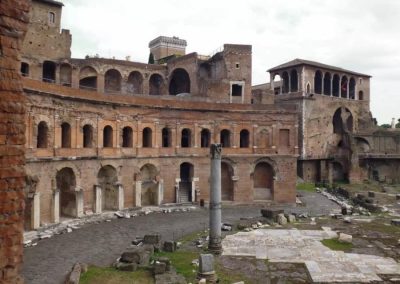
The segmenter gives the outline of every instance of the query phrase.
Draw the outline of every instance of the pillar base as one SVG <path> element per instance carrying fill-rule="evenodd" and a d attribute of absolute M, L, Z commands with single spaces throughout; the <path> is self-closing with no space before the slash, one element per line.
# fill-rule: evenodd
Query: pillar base
<path fill-rule="evenodd" d="M 197 277 L 198 280 L 205 279 L 207 283 L 217 283 L 217 276 L 215 272 L 216 271 L 211 271 L 213 272 L 203 273 L 198 272 Z"/>
<path fill-rule="evenodd" d="M 223 250 L 222 247 L 221 241 L 219 240 L 214 240 L 212 243 L 210 240 L 208 247 L 209 252 L 210 252 L 215 255 L 221 255 Z"/>

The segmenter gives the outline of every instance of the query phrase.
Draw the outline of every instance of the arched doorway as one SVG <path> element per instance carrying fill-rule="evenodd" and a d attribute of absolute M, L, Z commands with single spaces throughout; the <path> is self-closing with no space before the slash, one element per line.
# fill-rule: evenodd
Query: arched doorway
<path fill-rule="evenodd" d="M 158 173 L 157 169 L 154 165 L 150 164 L 146 164 L 140 169 L 141 183 L 141 205 L 144 206 L 154 205 L 158 205 L 158 190 L 159 184 L 157 180 L 157 173 Z"/>
<path fill-rule="evenodd" d="M 119 210 L 119 194 L 117 172 L 115 168 L 109 165 L 108 165 L 101 168 L 98 174 L 98 184 L 100 187 L 102 192 L 101 197 L 101 206 L 102 210 Z"/>
<path fill-rule="evenodd" d="M 164 81 L 161 75 L 157 74 L 153 74 L 150 76 L 149 83 L 149 95 L 161 95 L 163 90 Z"/>
<path fill-rule="evenodd" d="M 178 196 L 179 198 L 178 202 L 181 203 L 185 203 L 189 202 L 193 200 L 192 193 L 192 183 L 194 172 L 194 167 L 192 164 L 188 163 L 185 162 L 180 165 L 180 175 L 179 192 Z"/>
<path fill-rule="evenodd" d="M 274 192 L 274 171 L 272 167 L 269 163 L 263 162 L 259 162 L 256 166 L 254 171 L 253 180 L 254 200 L 272 200 Z"/>
<path fill-rule="evenodd" d="M 348 180 L 348 175 L 345 170 L 342 164 L 338 162 L 333 162 L 332 169 L 333 170 L 332 174 L 332 178 L 333 182 L 337 183 L 341 183 L 349 181 Z"/>
<path fill-rule="evenodd" d="M 234 174 L 233 173 L 233 169 L 231 165 L 225 162 L 221 162 L 221 197 L 222 201 L 233 201 L 234 199 L 234 186 L 232 178 Z"/>
<path fill-rule="evenodd" d="M 56 182 L 57 188 L 60 192 L 59 205 L 60 211 L 60 215 L 66 217 L 77 217 L 78 213 L 77 211 L 76 188 L 76 178 L 74 172 L 71 168 L 66 167 L 58 171 L 56 175 Z"/>
<path fill-rule="evenodd" d="M 352 114 L 349 109 L 345 108 L 346 107 L 341 107 L 336 110 L 333 116 L 332 122 L 333 126 L 333 133 L 337 134 L 341 134 L 349 132 L 353 132 L 353 118 Z"/>
<path fill-rule="evenodd" d="M 38 125 L 37 140 L 37 148 L 47 148 L 48 146 L 48 127 L 46 122 L 45 121 L 41 121 Z"/>
<path fill-rule="evenodd" d="M 186 70 L 182 69 L 183 68 L 178 68 L 173 71 L 169 85 L 169 94 L 172 95 L 176 95 L 182 93 L 190 93 L 190 79 L 189 75 Z"/>

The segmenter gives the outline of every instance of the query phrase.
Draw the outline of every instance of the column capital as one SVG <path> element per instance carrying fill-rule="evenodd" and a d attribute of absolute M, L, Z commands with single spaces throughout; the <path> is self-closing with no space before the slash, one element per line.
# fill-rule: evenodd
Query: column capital
<path fill-rule="evenodd" d="M 211 144 L 210 150 L 211 158 L 214 159 L 221 159 L 222 153 L 222 144 L 216 143 L 218 144 Z"/>

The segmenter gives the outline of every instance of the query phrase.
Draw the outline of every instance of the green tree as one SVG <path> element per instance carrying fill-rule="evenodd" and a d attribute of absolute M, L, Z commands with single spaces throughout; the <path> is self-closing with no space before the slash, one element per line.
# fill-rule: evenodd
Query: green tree
<path fill-rule="evenodd" d="M 148 64 L 154 64 L 155 60 L 154 59 L 154 55 L 151 53 L 150 53 L 148 61 Z"/>
<path fill-rule="evenodd" d="M 400 119 L 398 119 L 398 123 L 394 126 L 397 128 L 400 128 Z"/>
<path fill-rule="evenodd" d="M 380 127 L 384 128 L 388 129 L 386 128 L 391 128 L 391 125 L 389 124 L 383 124 L 381 125 L 380 126 Z"/>

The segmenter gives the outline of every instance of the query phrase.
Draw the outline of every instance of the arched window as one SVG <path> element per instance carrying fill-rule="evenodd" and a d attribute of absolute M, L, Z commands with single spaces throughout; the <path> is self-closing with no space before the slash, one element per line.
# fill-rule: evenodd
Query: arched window
<path fill-rule="evenodd" d="M 85 124 L 83 128 L 83 147 L 85 148 L 89 148 L 93 147 L 93 127 L 89 124 Z"/>
<path fill-rule="evenodd" d="M 133 147 L 133 131 L 131 127 L 124 127 L 122 133 L 122 147 L 129 148 Z"/>
<path fill-rule="evenodd" d="M 289 91 L 293 92 L 297 92 L 298 90 L 298 75 L 297 70 L 293 69 L 290 74 L 290 86 L 291 90 Z"/>
<path fill-rule="evenodd" d="M 340 84 L 340 80 L 339 75 L 335 74 L 333 77 L 332 86 L 332 93 L 334 97 L 339 97 Z"/>
<path fill-rule="evenodd" d="M 181 135 L 181 147 L 185 148 L 190 147 L 191 147 L 191 130 L 187 128 L 186 128 L 182 130 Z"/>
<path fill-rule="evenodd" d="M 113 128 L 110 126 L 108 125 L 104 127 L 103 132 L 103 146 L 104 148 L 108 148 L 113 147 Z"/>
<path fill-rule="evenodd" d="M 142 138 L 142 144 L 144 148 L 151 148 L 152 146 L 152 129 L 148 127 L 147 127 L 143 129 Z"/>
<path fill-rule="evenodd" d="M 350 78 L 349 85 L 349 98 L 353 100 L 355 99 L 355 86 L 356 82 L 354 78 L 352 78 L 354 77 Z"/>
<path fill-rule="evenodd" d="M 55 22 L 55 13 L 53 12 L 49 12 L 48 17 L 49 24 L 54 24 Z"/>
<path fill-rule="evenodd" d="M 56 77 L 56 63 L 55 63 L 51 61 L 44 61 L 43 64 L 42 74 L 42 78 L 43 82 L 54 83 L 55 83 Z"/>
<path fill-rule="evenodd" d="M 29 76 L 29 64 L 24 62 L 21 63 L 21 67 L 20 71 L 22 76 L 27 77 Z"/>
<path fill-rule="evenodd" d="M 120 92 L 121 90 L 121 85 L 122 77 L 119 71 L 115 69 L 109 69 L 105 74 L 105 91 L 108 92 Z"/>
<path fill-rule="evenodd" d="M 61 147 L 64 148 L 70 148 L 71 146 L 71 127 L 69 123 L 64 122 L 61 126 Z"/>
<path fill-rule="evenodd" d="M 79 84 L 79 88 L 83 89 L 92 90 L 97 90 L 97 72 L 93 67 L 87 66 L 80 70 L 79 79 L 80 79 Z"/>
<path fill-rule="evenodd" d="M 134 72 L 131 72 L 128 78 L 128 80 L 127 89 L 128 93 L 137 94 L 142 94 L 143 92 L 143 86 L 142 88 L 143 82 L 143 77 L 141 73 L 137 71 L 132 71 Z"/>
<path fill-rule="evenodd" d="M 202 129 L 201 134 L 201 146 L 202 148 L 206 148 L 210 147 L 210 136 L 211 138 L 210 131 L 207 129 Z"/>
<path fill-rule="evenodd" d="M 330 96 L 332 91 L 331 88 L 331 75 L 328 71 L 326 74 L 325 72 L 324 81 L 324 89 L 323 91 L 324 95 Z"/>
<path fill-rule="evenodd" d="M 248 148 L 249 146 L 249 136 L 250 138 L 249 131 L 247 129 L 243 129 L 242 131 L 241 129 L 240 136 L 240 148 Z"/>
<path fill-rule="evenodd" d="M 309 94 L 307 95 L 311 94 L 311 88 L 310 83 L 307 83 L 306 90 L 306 94 Z"/>
<path fill-rule="evenodd" d="M 341 80 L 341 97 L 343 98 L 347 98 L 348 96 L 348 78 L 345 76 L 343 76 Z"/>
<path fill-rule="evenodd" d="M 41 121 L 38 125 L 37 140 L 37 148 L 47 148 L 48 146 L 48 127 L 46 122 L 45 121 Z"/>
<path fill-rule="evenodd" d="M 176 95 L 182 93 L 190 93 L 190 79 L 189 75 L 185 69 L 180 68 L 173 70 L 169 86 L 169 91 L 170 95 Z"/>
<path fill-rule="evenodd" d="M 152 95 L 160 95 L 162 94 L 163 84 L 164 84 L 163 79 L 160 74 L 152 74 L 149 80 L 149 94 Z"/>
<path fill-rule="evenodd" d="M 364 100 L 364 96 L 363 91 L 359 91 L 358 96 L 358 100 Z"/>
<path fill-rule="evenodd" d="M 171 130 L 169 128 L 165 127 L 162 130 L 162 147 L 171 147 L 172 145 L 171 136 Z"/>
<path fill-rule="evenodd" d="M 317 70 L 319 71 L 316 71 L 314 79 L 314 90 L 316 94 L 322 94 L 322 75 L 321 71 Z"/>
<path fill-rule="evenodd" d="M 222 145 L 222 147 L 231 147 L 230 142 L 230 131 L 226 129 L 225 129 L 220 132 L 220 142 Z"/>
<path fill-rule="evenodd" d="M 283 72 L 282 77 L 282 93 L 288 93 L 290 91 L 289 88 L 289 76 L 287 72 Z"/>
<path fill-rule="evenodd" d="M 62 63 L 60 67 L 60 81 L 61 85 L 67 86 L 71 86 L 72 78 L 72 66 L 66 63 Z"/>

